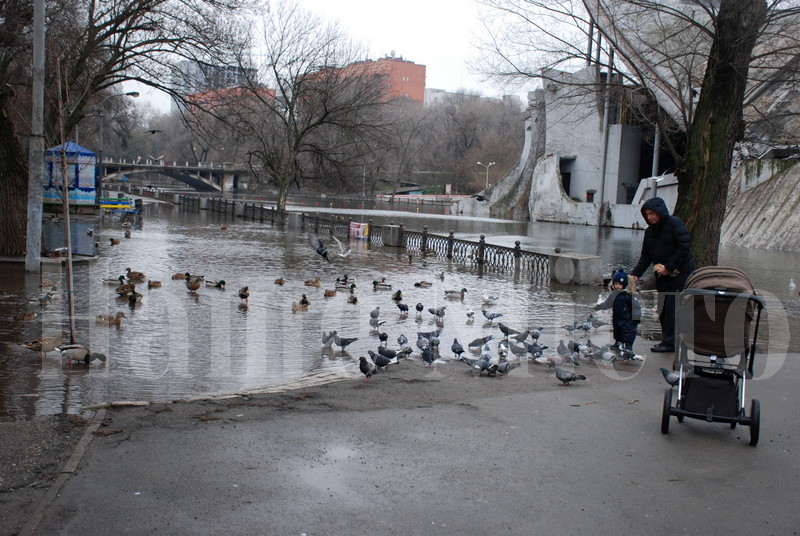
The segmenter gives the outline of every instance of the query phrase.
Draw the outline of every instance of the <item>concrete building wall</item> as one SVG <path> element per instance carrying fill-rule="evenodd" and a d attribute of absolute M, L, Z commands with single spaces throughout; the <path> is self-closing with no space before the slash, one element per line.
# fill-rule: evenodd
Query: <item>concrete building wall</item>
<path fill-rule="evenodd" d="M 641 129 L 636 126 L 621 124 L 609 124 L 608 139 L 604 146 L 602 92 L 597 92 L 596 73 L 594 69 L 588 68 L 574 73 L 547 71 L 544 92 L 547 113 L 546 144 L 545 153 L 558 154 L 565 193 L 570 197 L 583 201 L 621 203 L 627 202 L 638 186 L 641 148 Z"/>
<path fill-rule="evenodd" d="M 565 192 L 568 196 L 585 200 L 586 190 L 600 190 L 599 181 L 600 164 L 602 153 L 602 108 L 598 108 L 595 92 L 586 88 L 594 85 L 594 70 L 586 69 L 575 73 L 549 71 L 546 75 L 549 80 L 545 83 L 544 94 L 546 113 L 546 130 L 545 153 L 557 155 L 565 185 Z"/>
<path fill-rule="evenodd" d="M 624 203 L 629 202 L 628 195 L 628 189 L 636 190 L 639 185 L 639 171 L 641 140 L 641 128 L 633 126 L 616 124 L 610 126 L 608 158 L 606 165 L 605 182 L 605 200 L 614 203 Z"/>

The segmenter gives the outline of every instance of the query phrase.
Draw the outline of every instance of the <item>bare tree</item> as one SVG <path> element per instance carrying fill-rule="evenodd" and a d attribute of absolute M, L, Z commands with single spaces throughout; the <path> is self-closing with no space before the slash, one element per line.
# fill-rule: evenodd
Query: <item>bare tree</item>
<path fill-rule="evenodd" d="M 794 79 L 798 60 L 796 27 L 800 13 L 795 1 L 786 0 L 662 0 L 586 0 L 582 1 L 484 0 L 484 4 L 514 21 L 494 33 L 485 45 L 495 75 L 529 79 L 541 78 L 547 67 L 574 67 L 590 63 L 607 72 L 616 72 L 644 89 L 652 110 L 662 110 L 649 116 L 662 131 L 677 164 L 679 191 L 676 213 L 685 220 L 693 236 L 693 254 L 700 265 L 716 264 L 734 146 L 745 136 L 745 112 L 755 101 L 764 85 Z M 668 134 L 672 123 L 682 130 L 681 144 Z M 617 57 L 622 65 L 616 65 L 609 59 Z M 750 113 L 753 120 L 764 120 Z"/>
<path fill-rule="evenodd" d="M 253 173 L 274 184 L 278 190 L 278 208 L 283 211 L 290 188 L 302 185 L 307 188 L 343 184 L 364 161 L 359 155 L 368 152 L 373 143 L 383 135 L 382 120 L 379 113 L 383 105 L 385 84 L 381 77 L 369 70 L 368 64 L 350 65 L 365 56 L 335 25 L 323 24 L 318 18 L 289 2 L 269 2 L 260 22 L 263 54 L 258 70 L 258 79 L 250 81 L 237 98 L 224 103 L 226 121 L 247 141 Z M 242 65 L 248 65 L 246 58 L 242 58 Z"/>
<path fill-rule="evenodd" d="M 46 93 L 45 136 L 47 144 L 57 141 L 57 120 L 63 120 L 64 132 L 71 136 L 77 124 L 93 110 L 104 107 L 116 99 L 105 100 L 112 88 L 125 81 L 135 81 L 167 92 L 179 100 L 183 92 L 176 60 L 183 59 L 226 63 L 241 46 L 241 33 L 237 15 L 251 5 L 251 0 L 91 0 L 84 2 L 48 2 L 47 7 L 47 57 L 49 65 L 61 64 L 61 85 L 54 83 L 55 70 L 50 68 L 45 79 Z M 31 107 L 31 41 L 32 9 L 30 0 L 11 0 L 0 3 L 0 96 L 0 255 L 22 255 L 25 249 L 25 223 L 28 177 L 25 139 L 29 133 L 27 122 Z M 63 102 L 60 113 L 53 103 Z M 57 87 L 62 87 L 60 97 L 56 98 Z"/>
<path fill-rule="evenodd" d="M 427 136 L 422 157 L 431 166 L 447 172 L 452 183 L 470 191 L 484 190 L 483 170 L 476 170 L 476 161 L 495 161 L 498 167 L 492 172 L 511 169 L 519 157 L 524 141 L 523 111 L 509 102 L 480 98 L 476 95 L 461 94 L 450 97 L 444 103 L 426 110 L 430 117 L 431 131 Z"/>

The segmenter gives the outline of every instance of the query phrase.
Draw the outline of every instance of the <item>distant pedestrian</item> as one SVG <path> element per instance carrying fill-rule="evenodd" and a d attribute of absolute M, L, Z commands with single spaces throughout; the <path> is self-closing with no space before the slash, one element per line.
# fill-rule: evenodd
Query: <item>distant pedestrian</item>
<path fill-rule="evenodd" d="M 675 352 L 675 315 L 676 293 L 683 289 L 689 276 L 696 268 L 691 251 L 691 237 L 688 229 L 681 219 L 671 215 L 663 199 L 659 197 L 654 197 L 643 204 L 641 212 L 648 226 L 645 231 L 640 259 L 629 275 L 636 282 L 647 269 L 653 263 L 658 295 L 658 303 L 659 319 L 662 330 L 662 342 L 651 348 L 652 352 Z"/>
<path fill-rule="evenodd" d="M 605 301 L 595 306 L 594 310 L 612 309 L 612 321 L 615 343 L 619 348 L 632 351 L 637 333 L 638 325 L 641 319 L 641 306 L 635 294 L 635 285 L 629 286 L 629 277 L 621 268 L 612 275 L 612 292 Z"/>

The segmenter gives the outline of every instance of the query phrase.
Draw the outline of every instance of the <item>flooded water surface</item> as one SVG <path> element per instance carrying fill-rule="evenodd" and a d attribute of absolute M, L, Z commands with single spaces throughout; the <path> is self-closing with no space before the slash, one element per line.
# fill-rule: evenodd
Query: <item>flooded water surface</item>
<path fill-rule="evenodd" d="M 378 348 L 378 331 L 388 333 L 389 347 L 398 349 L 397 337 L 404 333 L 417 355 L 416 332 L 441 328 L 441 355 L 451 357 L 450 346 L 456 337 L 463 345 L 486 334 L 501 338 L 500 330 L 482 317 L 483 292 L 497 297 L 488 310 L 505 315 L 500 320 L 514 328 L 545 327 L 543 341 L 553 349 L 560 339 L 571 338 L 560 326 L 588 317 L 601 289 L 536 282 L 527 276 L 489 269 L 481 274 L 472 266 L 431 259 L 356 240 L 350 242 L 353 252 L 346 260 L 332 254 L 329 264 L 313 251 L 304 232 L 160 203 L 147 205 L 127 240 L 120 222 L 106 221 L 98 231 L 98 261 L 75 265 L 74 279 L 77 340 L 108 356 L 106 365 L 96 361 L 89 366 L 66 366 L 54 351 L 41 358 L 18 343 L 68 331 L 65 269 L 58 263 L 46 264 L 41 275 L 25 273 L 20 265 L 4 264 L 0 273 L 0 317 L 6 320 L 0 329 L 3 358 L 0 362 L 0 420 L 22 419 L 119 400 L 166 400 L 244 391 L 282 383 L 327 370 L 355 370 L 358 357 Z M 482 233 L 489 243 L 512 246 L 516 240 L 526 249 L 552 252 L 552 248 L 601 255 L 608 271 L 615 266 L 631 267 L 638 256 L 642 233 L 638 231 L 372 211 L 353 213 L 339 212 L 357 221 L 402 222 L 409 229 L 429 228 L 430 232 L 477 240 Z M 743 267 L 760 288 L 775 295 L 781 309 L 787 311 L 787 326 L 797 324 L 798 294 L 786 288 L 790 277 L 800 282 L 798 253 L 740 250 L 723 252 L 721 262 Z M 126 268 L 145 273 L 148 281 L 161 281 L 160 287 L 136 286 L 143 298 L 134 306 L 116 296 L 115 287 L 101 280 L 126 274 Z M 172 275 L 186 273 L 204 275 L 207 280 L 225 280 L 225 290 L 205 285 L 194 293 Z M 348 291 L 325 298 L 325 291 L 334 289 L 335 279 L 346 275 L 355 280 L 357 304 L 348 303 Z M 345 349 L 322 346 L 321 333 L 335 329 L 340 336 L 359 338 Z M 98 325 L 96 315 L 124 313 L 120 327 Z M 402 316 L 391 295 L 398 289 L 411 312 Z M 370 313 L 379 306 L 382 324 L 376 332 L 369 324 Z M 439 325 L 427 308 L 447 306 L 443 322 Z M 602 328 L 590 336 L 599 343 L 608 342 L 611 330 Z M 42 307 L 38 302 L 50 288 L 50 280 L 56 288 L 51 303 Z M 447 299 L 444 290 L 468 289 L 463 299 Z M 311 303 L 307 311 L 292 311 L 304 293 Z M 385 278 L 392 290 L 373 290 L 372 281 Z M 642 324 L 644 335 L 658 331 L 651 319 Z M 35 320 L 12 320 L 22 312 L 37 312 Z M 238 290 L 247 285 L 250 299 L 240 299 Z M 307 286 L 304 282 L 319 277 L 322 286 Z M 429 288 L 414 287 L 419 280 L 433 283 Z M 643 351 L 650 345 L 643 337 L 637 341 Z M 416 315 L 415 304 L 423 304 L 422 315 Z M 110 245 L 110 238 L 120 238 L 120 245 Z M 443 271 L 443 281 L 434 275 Z M 789 341 L 788 326 L 783 341 Z"/>

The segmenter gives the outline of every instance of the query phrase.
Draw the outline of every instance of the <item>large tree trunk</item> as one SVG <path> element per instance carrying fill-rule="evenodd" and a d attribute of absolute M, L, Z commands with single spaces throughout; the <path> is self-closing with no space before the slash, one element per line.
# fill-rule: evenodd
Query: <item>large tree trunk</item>
<path fill-rule="evenodd" d="M 8 95 L 0 91 L 0 149 L 0 256 L 24 256 L 26 247 L 28 174 L 25 153 L 19 144 L 14 125 L 9 118 L 6 107 Z"/>
<path fill-rule="evenodd" d="M 679 187 L 675 213 L 684 220 L 692 235 L 692 251 L 698 266 L 715 265 L 718 259 L 719 242 L 724 215 L 734 146 L 743 133 L 743 97 L 747 81 L 749 63 L 758 32 L 765 19 L 766 5 L 765 0 L 727 0 L 721 3 L 716 23 L 716 28 L 696 113 L 688 133 L 687 148 L 677 172 Z"/>

